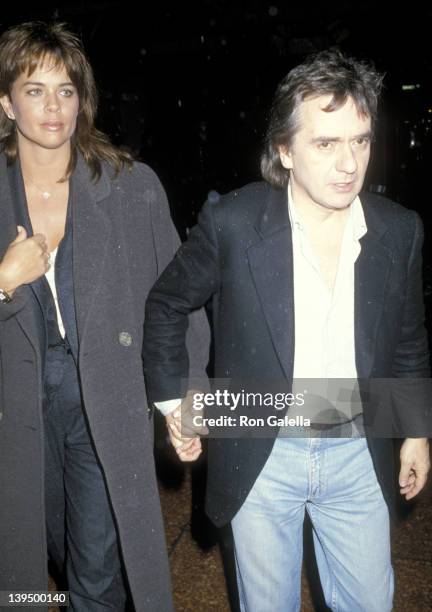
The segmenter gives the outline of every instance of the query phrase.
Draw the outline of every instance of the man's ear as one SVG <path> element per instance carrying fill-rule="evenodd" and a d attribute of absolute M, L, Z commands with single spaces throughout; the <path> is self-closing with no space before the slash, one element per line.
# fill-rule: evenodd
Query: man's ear
<path fill-rule="evenodd" d="M 13 111 L 12 105 L 10 99 L 8 95 L 3 95 L 5 96 L 0 97 L 0 104 L 8 118 L 14 120 L 15 118 Z"/>
<path fill-rule="evenodd" d="M 280 146 L 279 149 L 279 154 L 281 163 L 284 168 L 289 170 L 292 169 L 292 158 L 291 154 L 285 146 Z"/>

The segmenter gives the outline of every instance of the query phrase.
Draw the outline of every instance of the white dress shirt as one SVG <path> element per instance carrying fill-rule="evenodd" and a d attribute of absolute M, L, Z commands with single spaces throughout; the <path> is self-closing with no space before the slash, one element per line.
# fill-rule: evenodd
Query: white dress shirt
<path fill-rule="evenodd" d="M 354 264 L 361 251 L 360 239 L 366 234 L 367 228 L 359 196 L 351 204 L 343 235 L 334 287 L 332 292 L 322 274 L 317 258 L 309 241 L 306 228 L 296 209 L 289 185 L 288 190 L 289 215 L 292 231 L 294 283 L 295 337 L 294 376 L 293 393 L 303 393 L 306 388 L 309 399 L 303 407 L 293 406 L 289 411 L 292 416 L 299 414 L 314 421 L 319 413 L 326 409 L 329 404 L 316 402 L 318 395 L 330 400 L 339 412 L 345 413 L 348 421 L 363 410 L 357 392 L 357 374 L 355 358 L 354 307 Z M 345 401 L 351 391 L 356 393 L 357 402 Z M 340 385 L 331 379 L 347 379 L 343 382 L 344 390 L 340 395 Z M 336 398 L 332 396 L 336 391 Z"/>

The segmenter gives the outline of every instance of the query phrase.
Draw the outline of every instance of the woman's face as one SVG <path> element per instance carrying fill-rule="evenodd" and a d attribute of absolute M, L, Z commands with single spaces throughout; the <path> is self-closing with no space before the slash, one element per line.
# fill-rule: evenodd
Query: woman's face
<path fill-rule="evenodd" d="M 26 73 L 21 74 L 12 85 L 10 96 L 4 96 L 0 101 L 6 114 L 16 122 L 18 141 L 18 146 L 34 146 L 53 150 L 65 147 L 69 147 L 71 138 L 75 130 L 79 106 L 78 94 L 63 65 L 56 69 L 48 56 L 29 77 Z"/>

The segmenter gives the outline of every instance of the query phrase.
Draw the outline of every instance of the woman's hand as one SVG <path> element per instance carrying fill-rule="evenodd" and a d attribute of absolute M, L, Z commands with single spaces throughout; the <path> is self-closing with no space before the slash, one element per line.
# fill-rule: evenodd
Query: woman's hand
<path fill-rule="evenodd" d="M 50 266 L 48 249 L 46 239 L 43 234 L 37 234 L 27 239 L 27 231 L 21 226 L 17 226 L 18 234 L 16 238 L 10 244 L 0 264 L 0 288 L 5 290 L 8 294 L 12 296 L 15 290 L 21 285 L 30 283 L 37 279 L 46 273 Z"/>

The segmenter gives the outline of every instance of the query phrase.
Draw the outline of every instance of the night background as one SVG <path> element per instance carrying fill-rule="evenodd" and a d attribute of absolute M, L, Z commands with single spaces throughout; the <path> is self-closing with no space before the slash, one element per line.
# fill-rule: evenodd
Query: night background
<path fill-rule="evenodd" d="M 432 29 L 432 9 L 414 1 L 399 9 L 393 4 L 387 7 L 375 2 L 292 3 L 271 1 L 230 2 L 226 0 L 207 0 L 184 2 L 161 1 L 138 6 L 119 1 L 66 2 L 39 2 L 32 7 L 2 8 L 0 29 L 28 20 L 56 18 L 67 22 L 82 38 L 94 69 L 100 92 L 100 109 L 98 126 L 108 133 L 115 143 L 128 149 L 155 169 L 167 190 L 175 222 L 183 238 L 187 228 L 194 224 L 198 211 L 210 190 L 225 192 L 259 178 L 259 159 L 269 105 L 277 84 L 286 73 L 309 53 L 336 45 L 355 57 L 373 61 L 378 70 L 386 74 L 376 138 L 365 188 L 382 193 L 420 212 L 426 227 L 426 299 L 430 301 L 432 285 L 428 254 L 431 234 L 430 193 L 429 180 L 432 164 L 432 54 L 430 41 Z"/>
<path fill-rule="evenodd" d="M 229 2 L 225 0 L 206 0 L 186 2 L 159 1 L 151 4 L 144 2 L 138 7 L 129 2 L 109 1 L 77 2 L 38 2 L 31 8 L 1 8 L 0 29 L 27 20 L 57 18 L 68 23 L 82 38 L 95 72 L 100 91 L 100 113 L 98 125 L 109 134 L 115 143 L 128 148 L 156 170 L 168 192 L 175 220 L 181 230 L 194 223 L 195 215 L 211 189 L 224 192 L 259 178 L 259 158 L 269 105 L 278 81 L 309 53 L 336 45 L 356 58 L 371 60 L 386 77 L 376 142 L 367 180 L 367 187 L 381 192 L 420 212 L 425 222 L 430 224 L 428 183 L 432 154 L 432 10 L 413 2 L 398 10 L 393 3 L 389 10 L 375 2 L 292 3 L 271 1 Z"/>
<path fill-rule="evenodd" d="M 419 212 L 425 224 L 425 294 L 430 333 L 432 326 L 432 218 L 431 209 L 432 142 L 432 7 L 412 1 L 399 8 L 393 3 L 386 6 L 376 2 L 302 2 L 205 0 L 184 2 L 162 0 L 137 6 L 128 1 L 38 2 L 27 8 L 21 3 L 0 9 L 0 32 L 14 24 L 35 19 L 65 21 L 81 37 L 94 70 L 100 93 L 100 110 L 97 125 L 117 143 L 151 166 L 158 174 L 168 194 L 174 220 L 182 237 L 195 221 L 198 210 L 212 189 L 223 193 L 260 178 L 259 161 L 269 106 L 279 80 L 310 53 L 335 46 L 359 59 L 372 61 L 378 70 L 386 74 L 376 136 L 365 188 L 385 195 Z M 430 588 L 430 553 L 420 552 L 430 529 L 425 500 L 413 521 L 422 519 L 422 529 L 398 531 L 394 551 L 397 569 L 407 579 L 400 591 L 397 610 L 432 610 L 432 592 Z M 176 575 L 176 555 L 185 542 L 180 538 L 189 529 L 188 516 L 180 526 L 180 537 L 174 529 L 170 549 L 177 604 L 204 600 L 194 584 L 195 595 L 184 590 L 184 578 Z M 191 523 L 191 534 L 205 549 L 215 541 L 209 524 L 202 525 L 202 516 Z M 203 490 L 199 484 L 203 477 L 199 467 L 195 470 L 192 507 L 201 511 Z M 185 495 L 182 490 L 171 500 L 169 491 L 162 498 L 163 505 L 180 504 Z M 418 607 L 414 606 L 411 591 L 417 584 Z M 193 531 L 207 532 L 207 543 Z M 218 603 L 215 608 L 207 605 L 206 610 L 225 609 Z M 195 553 L 187 551 L 182 558 L 192 558 Z M 172 529 L 167 521 L 168 541 Z M 427 568 L 420 576 L 419 568 Z"/>

